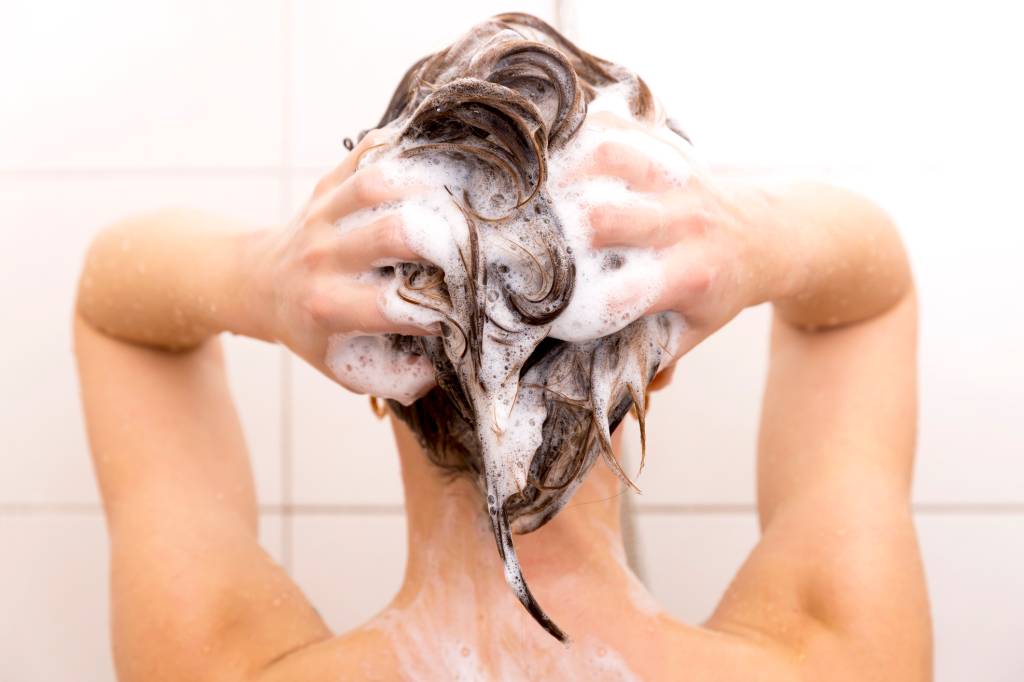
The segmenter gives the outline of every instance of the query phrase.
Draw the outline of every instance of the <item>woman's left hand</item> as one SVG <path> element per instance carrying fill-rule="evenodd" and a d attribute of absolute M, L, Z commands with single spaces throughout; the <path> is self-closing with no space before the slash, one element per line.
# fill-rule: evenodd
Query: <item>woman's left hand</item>
<path fill-rule="evenodd" d="M 630 247 L 655 249 L 663 266 L 664 281 L 661 291 L 648 313 L 672 310 L 681 314 L 688 325 L 680 346 L 681 356 L 736 316 L 743 308 L 769 299 L 774 269 L 766 244 L 771 237 L 768 226 L 758 223 L 752 213 L 768 199 L 752 185 L 738 180 L 712 177 L 709 171 L 690 164 L 691 174 L 682 179 L 628 144 L 611 140 L 600 143 L 579 170 L 579 177 L 598 176 L 619 178 L 645 201 L 626 204 L 598 204 L 589 210 L 593 246 L 599 248 Z M 597 125 L 641 128 L 640 124 L 600 114 Z M 681 163 L 687 163 L 680 149 Z"/>

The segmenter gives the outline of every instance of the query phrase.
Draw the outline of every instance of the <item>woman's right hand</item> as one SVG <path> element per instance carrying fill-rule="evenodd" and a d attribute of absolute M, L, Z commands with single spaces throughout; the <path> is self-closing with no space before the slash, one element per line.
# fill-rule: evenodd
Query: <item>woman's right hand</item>
<path fill-rule="evenodd" d="M 384 317 L 379 306 L 381 284 L 358 276 L 382 265 L 421 260 L 405 243 L 400 216 L 384 212 L 367 224 L 344 232 L 337 228 L 338 221 L 358 211 L 401 200 L 408 189 L 398 190 L 379 169 L 371 165 L 357 170 L 360 156 L 380 139 L 372 130 L 339 166 L 321 179 L 307 202 L 287 229 L 263 232 L 256 241 L 254 274 L 255 282 L 250 308 L 264 337 L 281 342 L 325 374 L 334 378 L 324 365 L 329 337 L 336 334 L 372 334 L 395 333 L 414 335 L 430 334 L 431 330 L 395 323 Z"/>

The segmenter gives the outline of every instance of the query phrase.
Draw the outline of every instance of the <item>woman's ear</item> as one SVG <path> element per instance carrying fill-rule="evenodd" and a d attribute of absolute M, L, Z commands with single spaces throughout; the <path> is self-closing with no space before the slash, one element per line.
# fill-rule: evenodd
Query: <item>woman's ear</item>
<path fill-rule="evenodd" d="M 671 383 L 676 367 L 674 361 L 671 365 L 658 373 L 651 382 L 648 387 L 648 391 L 652 392 L 660 390 L 664 388 Z"/>

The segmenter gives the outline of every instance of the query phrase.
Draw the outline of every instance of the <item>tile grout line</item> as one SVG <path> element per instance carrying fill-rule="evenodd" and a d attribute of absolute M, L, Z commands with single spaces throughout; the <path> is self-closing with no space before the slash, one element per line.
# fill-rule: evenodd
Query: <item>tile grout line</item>
<path fill-rule="evenodd" d="M 983 503 L 957 502 L 923 502 L 911 504 L 914 515 L 932 516 L 949 515 L 1024 515 L 1024 502 L 1005 502 Z M 670 503 L 660 504 L 641 504 L 636 507 L 638 513 L 688 515 L 735 514 L 756 513 L 757 508 L 755 503 L 713 503 L 679 504 Z"/>
<path fill-rule="evenodd" d="M 278 177 L 282 169 L 280 165 L 255 165 L 244 166 L 170 166 L 138 167 L 126 166 L 66 168 L 55 167 L 25 168 L 0 168 L 0 181 L 28 181 L 50 179 L 148 179 L 174 177 L 203 177 L 211 179 L 262 178 L 272 179 Z M 766 162 L 757 164 L 743 163 L 744 167 L 755 170 L 773 169 L 788 172 L 873 174 L 882 172 L 880 166 L 857 162 L 816 163 L 800 162 L 770 164 Z M 295 175 L 314 175 L 318 177 L 330 170 L 330 166 L 294 165 L 288 164 L 288 172 Z M 949 172 L 950 169 L 937 162 L 921 162 L 898 168 L 905 171 L 924 172 Z M 738 159 L 720 158 L 714 162 L 727 165 L 734 162 L 739 163 Z"/>
<path fill-rule="evenodd" d="M 286 572 L 293 573 L 293 516 L 291 511 L 293 462 L 292 365 L 288 350 L 282 346 L 280 350 L 280 414 L 281 442 L 280 454 L 281 542 L 282 563 Z M 292 92 L 292 48 L 291 33 L 292 5 L 291 0 L 282 0 L 280 20 L 281 62 L 281 161 L 279 169 L 279 214 L 282 224 L 287 222 L 291 204 L 290 187 L 290 168 L 292 153 L 291 126 Z"/>
<path fill-rule="evenodd" d="M 293 504 L 289 501 L 279 504 L 259 504 L 259 513 L 292 517 L 299 515 L 355 516 L 366 515 L 391 515 L 404 513 L 404 504 L 388 503 Z M 914 513 L 925 516 L 962 515 L 1019 515 L 1024 516 L 1024 503 L 919 503 L 912 506 Z M 103 510 L 100 503 L 58 503 L 8 502 L 0 504 L 0 516 L 39 515 L 100 515 Z M 640 514 L 688 515 L 753 514 L 757 508 L 752 504 L 708 503 L 691 504 L 654 504 L 638 505 L 634 510 Z"/>
<path fill-rule="evenodd" d="M 269 166 L 253 165 L 251 166 L 171 166 L 133 167 L 127 166 L 68 168 L 0 168 L 0 180 L 36 180 L 43 179 L 118 178 L 122 175 L 126 179 L 143 177 L 147 179 L 169 176 L 244 177 L 248 178 L 259 177 L 274 178 L 279 174 L 281 169 L 279 165 Z M 305 170 L 314 171 L 310 168 Z"/>

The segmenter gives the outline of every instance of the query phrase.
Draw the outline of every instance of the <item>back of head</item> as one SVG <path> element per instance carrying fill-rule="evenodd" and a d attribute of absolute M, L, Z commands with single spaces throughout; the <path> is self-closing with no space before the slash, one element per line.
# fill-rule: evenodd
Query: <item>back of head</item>
<path fill-rule="evenodd" d="M 611 311 L 607 301 L 595 300 L 581 285 L 631 267 L 629 253 L 607 255 L 589 248 L 586 220 L 564 206 L 564 183 L 556 182 L 561 160 L 587 153 L 578 139 L 590 103 L 600 96 L 614 97 L 634 119 L 654 124 L 655 102 L 643 81 L 624 68 L 583 52 L 547 24 L 527 14 L 504 14 L 480 24 L 447 49 L 418 61 L 403 77 L 381 121 L 385 142 L 368 153 L 362 163 L 388 162 L 438 190 L 421 204 L 419 232 L 410 237 L 437 255 L 430 264 L 402 263 L 384 269 L 396 298 L 422 322 L 437 322 L 442 335 L 430 337 L 390 336 L 393 351 L 430 359 L 436 385 L 412 404 L 388 400 L 391 411 L 414 431 L 431 461 L 455 475 L 472 475 L 480 484 L 510 586 L 533 616 L 559 640 L 565 637 L 537 605 L 523 579 L 512 543 L 512 531 L 529 533 L 559 511 L 600 456 L 631 486 L 612 453 L 610 434 L 632 407 L 643 425 L 646 387 L 669 357 L 680 323 L 671 315 L 641 317 L 642 309 Z M 570 306 L 583 312 L 566 316 Z M 447 227 L 436 227 L 439 214 Z"/>

